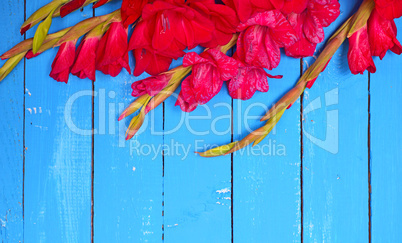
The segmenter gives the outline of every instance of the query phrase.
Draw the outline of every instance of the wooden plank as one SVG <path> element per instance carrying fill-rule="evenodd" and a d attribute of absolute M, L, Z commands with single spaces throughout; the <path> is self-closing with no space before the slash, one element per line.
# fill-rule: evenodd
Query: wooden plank
<path fill-rule="evenodd" d="M 68 85 L 57 82 L 50 78 L 51 64 L 57 52 L 56 48 L 26 62 L 26 117 L 25 121 L 26 149 L 25 178 L 25 242 L 89 242 L 91 235 L 91 142 L 92 104 L 91 99 L 92 85 L 90 81 L 84 80 L 71 76 Z M 50 31 L 53 32 L 74 24 L 87 17 L 92 17 L 92 11 L 90 7 L 82 12 L 78 11 L 62 19 L 58 18 L 54 20 Z M 27 16 L 40 7 L 49 2 L 46 0 L 27 1 Z M 32 37 L 35 30 L 29 30 L 27 36 Z M 85 130 L 85 136 L 79 129 Z"/>
<path fill-rule="evenodd" d="M 23 242 L 23 147 L 24 91 L 24 65 L 22 61 L 5 80 L 0 83 L 0 113 L 3 117 L 0 121 L 0 129 L 1 133 L 0 138 L 0 152 L 1 156 L 0 161 L 0 242 Z M 8 31 L 3 31 L 0 43 L 1 48 L 0 52 L 3 53 L 16 44 L 24 39 L 19 33 L 19 28 L 24 20 L 24 1 L 11 1 L 0 5 L 0 15 L 3 19 L 0 23 L 0 29 Z M 6 61 L 1 61 L 1 66 Z"/>
<path fill-rule="evenodd" d="M 199 107 L 191 113 L 182 112 L 178 106 L 174 106 L 178 93 L 165 102 L 165 114 L 164 141 L 165 147 L 164 164 L 164 242 L 231 242 L 231 163 L 230 156 L 214 158 L 203 158 L 193 153 L 197 151 L 202 151 L 204 146 L 229 142 L 230 136 L 231 99 L 224 84 L 223 90 L 205 105 Z M 178 65 L 182 61 L 178 60 L 174 65 Z M 222 120 L 216 120 L 219 116 Z"/>
<path fill-rule="evenodd" d="M 95 128 L 97 132 L 95 136 L 94 178 L 94 242 L 162 242 L 162 151 L 158 150 L 163 142 L 163 112 L 162 107 L 158 107 L 155 111 L 150 113 L 144 123 L 142 130 L 130 141 L 125 142 L 125 132 L 132 116 L 121 121 L 116 121 L 119 115 L 134 99 L 131 95 L 131 84 L 135 81 L 142 79 L 150 75 L 143 74 L 139 77 L 135 77 L 123 70 L 120 75 L 114 78 L 104 75 L 97 71 L 97 80 L 94 84 L 96 93 L 95 102 Z M 102 8 L 96 10 L 96 15 L 105 14 L 116 8 L 120 7 L 121 1 L 109 3 Z M 132 61 L 130 66 L 135 67 Z"/>
<path fill-rule="evenodd" d="M 347 44 L 344 44 L 335 54 L 328 66 L 311 89 L 306 91 L 303 102 L 303 199 L 303 236 L 304 242 L 368 242 L 368 150 L 367 145 L 368 113 L 368 79 L 367 72 L 363 75 L 352 75 L 348 69 L 347 56 Z M 357 2 L 342 0 L 341 5 L 341 15 L 331 26 L 325 29 L 326 39 L 348 18 L 359 3 Z"/>
<path fill-rule="evenodd" d="M 298 100 L 283 116 L 276 128 L 258 145 L 237 152 L 233 158 L 233 214 L 234 242 L 300 242 L 301 221 L 300 172 L 300 104 Z M 270 90 L 266 93 L 257 92 L 252 99 L 246 101 L 234 100 L 234 139 L 239 140 L 251 131 L 246 128 L 255 129 L 265 124 L 258 120 L 277 100 L 295 84 L 300 74 L 300 60 L 287 57 L 282 53 L 280 65 L 268 73 L 276 75 L 283 74 L 283 79 L 268 79 Z"/>
<path fill-rule="evenodd" d="M 394 54 L 389 51 L 382 61 L 374 60 L 378 71 L 374 74 L 370 75 L 371 119 L 370 127 L 371 133 L 371 189 L 372 187 L 371 202 L 372 242 L 399 242 L 401 237 L 400 231 L 402 224 L 401 220 L 402 212 L 400 205 L 402 205 L 402 190 L 400 186 L 400 176 L 402 173 L 402 166 L 401 162 L 402 154 L 401 120 L 400 105 L 402 101 L 401 93 L 402 87 L 402 74 L 400 70 L 402 63 L 402 57 Z M 402 19 L 398 19 L 396 22 L 398 30 L 402 30 Z M 401 41 L 401 33 L 397 37 Z"/>

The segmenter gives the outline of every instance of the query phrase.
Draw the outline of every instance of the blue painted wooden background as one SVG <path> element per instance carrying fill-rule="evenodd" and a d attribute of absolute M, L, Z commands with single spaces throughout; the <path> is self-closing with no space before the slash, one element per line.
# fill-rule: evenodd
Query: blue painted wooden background
<path fill-rule="evenodd" d="M 402 190 L 400 176 L 402 172 L 402 117 L 400 111 L 402 84 L 402 58 L 389 52 L 382 61 L 376 60 L 377 73 L 352 76 L 348 70 L 346 56 L 348 46 L 345 42 L 311 90 L 307 90 L 302 99 L 286 112 L 276 128 L 254 151 L 249 149 L 231 156 L 207 159 L 195 155 L 204 145 L 223 144 L 242 137 L 248 129 L 259 127 L 258 117 L 294 84 L 302 71 L 312 62 L 314 58 L 293 59 L 282 56 L 281 65 L 271 73 L 284 75 L 283 80 L 270 80 L 270 92 L 258 93 L 249 101 L 231 100 L 226 88 L 206 105 L 189 114 L 182 113 L 171 97 L 146 120 L 144 129 L 129 142 L 124 142 L 124 133 L 129 121 L 117 122 L 118 114 L 132 101 L 130 84 L 145 77 L 135 77 L 123 71 L 116 79 L 97 73 L 96 83 L 70 76 L 69 84 L 58 83 L 49 77 L 51 62 L 57 50 L 50 50 L 34 59 L 21 62 L 16 68 L 0 85 L 0 234 L 0 242 L 285 242 L 401 242 L 402 214 Z M 24 39 L 18 32 L 24 18 L 49 1 L 1 0 L 1 53 Z M 94 11 L 89 6 L 63 19 L 55 19 L 50 31 L 55 31 L 89 17 L 106 13 L 121 6 L 118 0 Z M 341 0 L 341 16 L 333 25 L 325 30 L 327 38 L 358 6 L 358 2 Z M 396 20 L 397 25 L 402 31 L 402 20 Z M 35 31 L 30 30 L 26 37 L 31 37 Z"/>

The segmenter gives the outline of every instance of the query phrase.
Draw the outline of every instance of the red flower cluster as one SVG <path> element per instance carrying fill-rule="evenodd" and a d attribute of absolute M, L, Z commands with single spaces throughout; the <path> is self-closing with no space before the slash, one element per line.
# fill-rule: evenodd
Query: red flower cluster
<path fill-rule="evenodd" d="M 402 47 L 400 43 L 396 38 L 397 31 L 395 23 L 393 19 L 389 19 L 382 16 L 376 7 L 371 14 L 366 25 L 353 34 L 349 39 L 348 61 L 350 70 L 354 74 L 362 74 L 366 69 L 373 74 L 376 70 L 372 56 L 379 56 L 381 60 L 389 49 L 390 50 L 398 55 L 402 53 Z M 400 4 L 398 8 L 402 8 Z"/>
<path fill-rule="evenodd" d="M 210 49 L 198 55 L 198 54 L 194 52 L 187 53 L 184 57 L 183 62 L 184 67 L 192 66 L 192 72 L 182 83 L 182 89 L 177 100 L 176 105 L 179 105 L 183 111 L 190 112 L 194 110 L 199 105 L 205 104 L 215 96 L 220 91 L 224 81 L 231 79 L 238 73 L 238 62 L 233 58 L 227 56 L 219 50 L 214 49 Z"/>
<path fill-rule="evenodd" d="M 237 50 L 233 58 L 228 57 L 218 50 L 211 49 L 199 55 L 192 53 L 186 54 L 183 61 L 183 66 L 192 66 L 192 73 L 182 83 L 182 89 L 176 104 L 180 106 L 183 111 L 192 111 L 200 104 L 204 104 L 219 92 L 224 81 L 228 81 L 229 93 L 233 99 L 250 99 L 257 90 L 264 92 L 268 91 L 268 84 L 267 77 L 274 78 L 282 77 L 268 75 L 264 68 L 271 70 L 277 67 L 280 61 L 280 48 L 284 47 L 287 55 L 294 57 L 303 57 L 313 55 L 317 44 L 324 39 L 323 27 L 329 26 L 339 15 L 339 3 L 335 0 L 228 0 L 224 1 L 226 5 L 219 5 L 207 0 L 182 2 L 181 0 L 170 0 L 166 1 L 156 1 L 145 6 L 142 12 L 143 20 L 139 22 L 130 41 L 129 50 L 134 50 L 136 61 L 134 75 L 138 75 L 145 71 L 152 75 L 156 75 L 167 70 L 172 60 L 182 56 L 185 48 L 191 49 L 197 45 L 213 48 L 227 43 L 235 32 L 240 32 L 237 42 Z M 149 81 L 157 79 L 157 84 L 161 82 L 160 77 L 156 77 L 138 82 L 133 85 L 133 95 L 137 96 L 146 92 L 150 95 L 152 89 Z M 156 90 L 161 90 L 158 84 Z"/>
<path fill-rule="evenodd" d="M 180 0 L 168 0 L 166 1 L 158 0 L 145 5 L 142 11 L 142 19 L 137 25 L 130 40 L 129 46 L 129 50 L 133 50 L 136 61 L 136 65 L 134 71 L 134 75 L 138 76 L 145 71 L 152 75 L 156 75 L 162 72 L 167 71 L 173 59 L 177 59 L 185 54 L 184 50 L 193 48 L 199 45 L 211 48 L 227 43 L 235 32 L 238 21 L 235 13 L 231 8 L 224 5 L 215 4 L 213 0 L 192 0 L 188 1 Z"/>

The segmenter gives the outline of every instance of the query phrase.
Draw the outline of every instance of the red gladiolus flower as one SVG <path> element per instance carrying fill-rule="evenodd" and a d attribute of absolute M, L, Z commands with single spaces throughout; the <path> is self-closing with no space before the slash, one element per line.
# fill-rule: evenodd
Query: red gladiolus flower
<path fill-rule="evenodd" d="M 147 4 L 144 8 L 142 13 L 143 23 L 144 27 L 137 26 L 134 30 L 132 37 L 141 40 L 135 41 L 137 45 L 130 44 L 130 48 L 137 49 L 136 47 L 149 47 L 161 55 L 168 56 L 172 56 L 176 58 L 183 56 L 185 48 L 191 49 L 202 43 L 206 43 L 212 39 L 212 34 L 215 28 L 213 22 L 198 12 L 183 3 L 176 2 L 172 1 L 156 1 L 151 4 Z"/>
<path fill-rule="evenodd" d="M 297 34 L 279 10 L 273 10 L 255 14 L 245 22 L 239 25 L 238 30 L 242 31 L 239 36 L 237 43 L 237 51 L 239 59 L 250 65 L 271 69 L 277 67 L 280 61 L 280 47 L 289 46 L 297 41 Z"/>
<path fill-rule="evenodd" d="M 195 0 L 190 0 L 185 2 L 192 8 L 203 14 L 212 21 L 215 25 L 215 29 L 211 40 L 205 43 L 199 44 L 204 47 L 213 48 L 217 47 L 218 45 L 222 46 L 227 44 L 231 39 L 234 33 L 236 33 L 236 28 L 239 23 L 238 17 L 233 9 L 227 6 L 220 4 L 215 4 L 215 1 L 207 0 L 201 0 L 203 1 Z"/>
<path fill-rule="evenodd" d="M 121 16 L 125 27 L 133 23 L 141 16 L 143 8 L 144 8 L 146 4 L 152 1 L 153 0 L 124 0 L 122 1 L 121 12 Z"/>
<path fill-rule="evenodd" d="M 54 60 L 52 64 L 52 68 L 51 72 L 49 76 L 58 81 L 67 83 L 68 81 L 69 74 L 75 58 L 75 47 L 76 41 L 69 41 L 64 43 L 60 46 L 60 47 Z"/>
<path fill-rule="evenodd" d="M 316 0 L 312 0 L 308 2 L 307 7 L 301 14 L 294 13 L 290 13 L 287 18 L 291 25 L 297 33 L 299 40 L 290 46 L 285 47 L 286 55 L 297 58 L 309 56 L 313 56 L 317 43 L 324 41 L 324 32 L 323 28 L 328 26 L 340 15 L 340 4 L 335 0 L 331 0 L 320 2 Z"/>
<path fill-rule="evenodd" d="M 376 70 L 372 57 L 370 49 L 370 45 L 367 30 L 367 25 L 366 25 L 360 29 L 352 35 L 349 39 L 348 61 L 350 70 L 354 74 L 360 73 L 361 75 L 366 70 L 373 74 Z"/>
<path fill-rule="evenodd" d="M 97 37 L 91 37 L 83 39 L 80 44 L 77 50 L 77 54 L 76 59 L 71 71 L 72 74 L 82 79 L 87 78 L 95 82 L 95 68 L 96 52 L 101 37 L 95 36 Z"/>
<path fill-rule="evenodd" d="M 127 39 L 128 37 L 127 28 L 124 28 L 122 22 L 113 22 L 110 27 L 106 33 L 101 39 L 96 54 L 96 69 L 101 71 L 105 74 L 108 74 L 114 77 L 118 75 L 121 71 L 123 67 L 131 74 L 130 68 L 128 63 L 129 61 L 127 49 L 128 48 Z"/>
<path fill-rule="evenodd" d="M 396 39 L 397 29 L 394 21 L 383 18 L 377 11 L 378 10 L 374 9 L 370 16 L 367 24 L 368 28 L 368 33 L 370 45 L 371 55 L 378 56 L 382 59 L 385 55 L 388 49 L 399 55 L 402 53 L 402 47 L 399 41 Z"/>
<path fill-rule="evenodd" d="M 233 77 L 237 72 L 239 62 L 236 60 L 215 49 L 210 49 L 198 55 L 194 52 L 187 53 L 183 60 L 183 67 L 192 66 L 192 74 L 185 79 L 182 83 L 182 89 L 177 100 L 176 105 L 179 105 L 183 111 L 190 112 L 194 110 L 198 104 L 202 105 L 206 103 L 214 97 L 220 90 L 224 81 Z"/>
<path fill-rule="evenodd" d="M 231 79 L 229 80 L 228 85 L 229 93 L 232 98 L 246 100 L 251 98 L 257 90 L 263 92 L 267 92 L 269 88 L 267 77 L 274 78 L 280 78 L 283 76 L 273 76 L 266 73 L 264 69 L 260 67 L 256 66 L 252 66 L 245 64 L 241 64 L 236 75 Z"/>
<path fill-rule="evenodd" d="M 379 14 L 383 17 L 389 20 L 394 20 L 392 19 L 398 18 L 402 16 L 402 0 L 375 0 L 375 7 Z"/>
<path fill-rule="evenodd" d="M 137 97 L 142 95 L 147 94 L 151 96 L 155 96 L 157 94 L 164 88 L 165 88 L 171 79 L 173 75 L 172 73 L 165 73 L 156 76 L 152 76 L 142 80 L 133 83 L 131 86 L 133 90 L 132 92 L 132 96 Z"/>

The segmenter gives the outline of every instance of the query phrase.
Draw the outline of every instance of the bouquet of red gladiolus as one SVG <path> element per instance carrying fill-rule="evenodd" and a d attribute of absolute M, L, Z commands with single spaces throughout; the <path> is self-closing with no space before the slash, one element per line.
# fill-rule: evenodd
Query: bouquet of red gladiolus
<path fill-rule="evenodd" d="M 217 3 L 213 0 L 123 0 L 120 9 L 106 15 L 89 18 L 69 28 L 50 34 L 48 32 L 53 17 L 63 17 L 76 10 L 93 3 L 94 9 L 112 0 L 54 0 L 31 15 L 21 27 L 21 35 L 38 23 L 34 37 L 23 41 L 2 55 L 0 59 L 8 59 L 0 70 L 0 80 L 4 79 L 23 57 L 32 58 L 48 49 L 59 46 L 58 52 L 52 64 L 51 77 L 58 81 L 67 82 L 70 74 L 95 81 L 95 70 L 114 77 L 124 69 L 136 76 L 146 72 L 150 77 L 132 84 L 132 95 L 138 98 L 120 115 L 120 120 L 140 110 L 132 120 L 127 131 L 127 139 L 132 138 L 142 125 L 146 114 L 164 101 L 181 85 L 181 89 L 176 103 L 184 112 L 191 112 L 199 105 L 205 104 L 220 91 L 224 81 L 227 84 L 230 96 L 235 99 L 249 100 L 256 91 L 268 92 L 268 78 L 282 78 L 266 73 L 279 65 L 282 47 L 287 56 L 298 58 L 312 56 L 318 43 L 324 40 L 323 28 L 329 26 L 340 14 L 340 5 L 337 0 L 227 0 Z M 402 0 L 364 0 L 357 11 L 333 35 L 314 63 L 305 72 L 295 86 L 274 105 L 261 120 L 266 120 L 265 125 L 247 135 L 244 139 L 200 153 L 200 155 L 208 157 L 231 153 L 252 143 L 256 144 L 266 137 L 279 120 L 284 112 L 296 101 L 306 88 L 310 88 L 344 40 L 349 39 L 348 63 L 352 74 L 376 71 L 372 56 L 378 56 L 382 59 L 388 50 L 398 54 L 402 54 L 402 46 L 396 38 L 396 26 L 393 19 L 398 18 L 402 15 Z M 184 56 L 182 66 L 169 70 L 172 60 Z M 200 54 L 184 51 L 192 49 L 198 45 L 206 49 Z M 131 50 L 135 59 L 135 67 L 129 66 L 129 54 Z M 232 56 L 227 55 L 228 50 L 236 45 L 236 50 Z M 128 35 L 129 26 L 135 27 L 130 39 Z M 78 39 L 83 36 L 80 43 L 76 49 Z"/>

